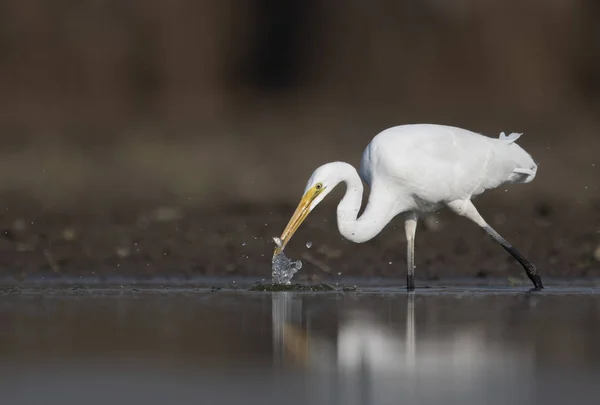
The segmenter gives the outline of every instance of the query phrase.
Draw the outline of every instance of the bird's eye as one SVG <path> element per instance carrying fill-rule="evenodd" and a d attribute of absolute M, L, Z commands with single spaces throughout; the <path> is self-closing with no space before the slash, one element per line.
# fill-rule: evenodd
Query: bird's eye
<path fill-rule="evenodd" d="M 323 186 L 322 183 L 318 183 L 317 185 L 316 183 L 316 189 L 318 190 L 322 189 Z"/>

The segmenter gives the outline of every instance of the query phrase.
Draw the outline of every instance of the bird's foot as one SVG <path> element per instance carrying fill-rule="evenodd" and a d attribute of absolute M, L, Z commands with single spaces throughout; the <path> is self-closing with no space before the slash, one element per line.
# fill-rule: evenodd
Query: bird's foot
<path fill-rule="evenodd" d="M 414 283 L 414 276 L 410 274 L 408 275 L 407 276 L 407 291 L 414 291 L 415 288 Z"/>
<path fill-rule="evenodd" d="M 534 274 L 529 273 L 528 275 L 534 286 L 533 291 L 539 291 L 543 289 L 544 288 L 543 285 L 540 275 L 536 273 Z"/>

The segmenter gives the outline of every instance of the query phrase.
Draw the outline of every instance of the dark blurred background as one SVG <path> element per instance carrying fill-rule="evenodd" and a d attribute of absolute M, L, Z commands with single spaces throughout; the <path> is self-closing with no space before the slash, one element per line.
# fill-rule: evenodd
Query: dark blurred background
<path fill-rule="evenodd" d="M 534 214 L 566 224 L 543 233 L 569 238 L 582 250 L 572 261 L 592 263 L 598 241 L 600 150 L 600 4 L 594 0 L 505 0 L 337 1 L 327 0 L 174 0 L 4 0 L 0 2 L 0 198 L 4 205 L 5 251 L 22 242 L 19 252 L 37 252 L 42 267 L 59 272 L 75 259 L 59 258 L 57 238 L 74 243 L 85 230 L 98 229 L 83 224 L 95 215 L 124 212 L 118 223 L 139 222 L 140 207 L 158 207 L 154 217 L 185 222 L 199 235 L 195 250 L 218 238 L 209 246 L 222 248 L 233 239 L 226 234 L 250 227 L 248 209 L 262 209 L 267 220 L 254 218 L 264 240 L 280 232 L 313 169 L 326 161 L 345 160 L 357 165 L 364 147 L 378 131 L 398 124 L 424 122 L 455 125 L 496 137 L 501 131 L 525 133 L 519 142 L 541 165 L 537 179 L 529 185 L 502 190 L 481 199 L 486 214 L 503 209 L 508 218 L 525 228 L 507 235 L 520 240 L 527 253 L 536 250 L 528 218 Z M 71 250 L 89 258 L 88 268 L 97 264 L 98 241 Z M 230 245 L 227 260 L 245 256 Z M 332 216 L 327 227 L 331 238 L 338 238 Z M 567 233 L 575 230 L 583 232 L 584 244 Z M 5 253 L 0 259 L 14 266 L 15 257 Z M 193 269 L 210 272 L 200 258 Z M 123 242 L 131 252 L 138 237 Z M 201 212 L 223 210 L 222 215 L 202 216 Z M 269 257 L 270 241 L 259 247 Z M 236 218 L 244 225 L 221 225 Z M 130 254 L 119 253 L 107 266 Z M 246 230 L 246 237 L 258 235 L 258 231 Z M 230 242 L 239 247 L 245 237 Z M 561 257 L 564 244 L 554 248 Z M 162 259 L 164 246 L 154 252 Z M 162 230 L 155 239 L 169 237 Z M 195 220 L 188 211 L 200 212 Z M 325 218 L 334 212 L 325 208 Z M 450 230 L 443 237 L 452 240 Z"/>

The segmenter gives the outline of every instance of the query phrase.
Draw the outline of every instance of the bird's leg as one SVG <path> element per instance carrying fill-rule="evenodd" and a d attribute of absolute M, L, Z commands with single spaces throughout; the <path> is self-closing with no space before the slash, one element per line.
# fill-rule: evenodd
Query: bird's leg
<path fill-rule="evenodd" d="M 530 262 L 515 248 L 491 227 L 481 216 L 473 204 L 470 200 L 456 200 L 447 204 L 450 209 L 459 215 L 464 216 L 481 226 L 492 238 L 502 245 L 504 249 L 508 251 L 523 267 L 525 271 L 537 290 L 543 289 L 543 286 L 541 278 L 537 271 L 536 267 Z"/>
<path fill-rule="evenodd" d="M 414 241 L 416 232 L 418 217 L 416 213 L 412 212 L 406 214 L 405 221 L 405 228 L 407 243 L 407 290 L 411 291 L 414 290 L 414 271 L 415 267 L 414 262 Z"/>

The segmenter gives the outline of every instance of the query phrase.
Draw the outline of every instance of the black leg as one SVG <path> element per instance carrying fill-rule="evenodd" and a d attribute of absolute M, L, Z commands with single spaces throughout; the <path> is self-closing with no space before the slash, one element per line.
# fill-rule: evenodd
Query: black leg
<path fill-rule="evenodd" d="M 529 261 L 490 226 L 486 222 L 477 211 L 475 207 L 470 200 L 456 200 L 447 204 L 449 208 L 459 215 L 464 216 L 470 219 L 486 230 L 488 234 L 504 247 L 523 267 L 528 276 L 534 285 L 534 290 L 539 290 L 543 289 L 542 281 L 535 266 Z"/>
<path fill-rule="evenodd" d="M 502 245 L 504 249 L 510 253 L 523 267 L 527 275 L 534 285 L 535 289 L 539 290 L 543 289 L 543 286 L 541 278 L 537 271 L 536 267 L 530 262 L 515 248 L 509 243 L 500 235 L 492 228 L 488 224 L 484 228 L 489 235 Z"/>

